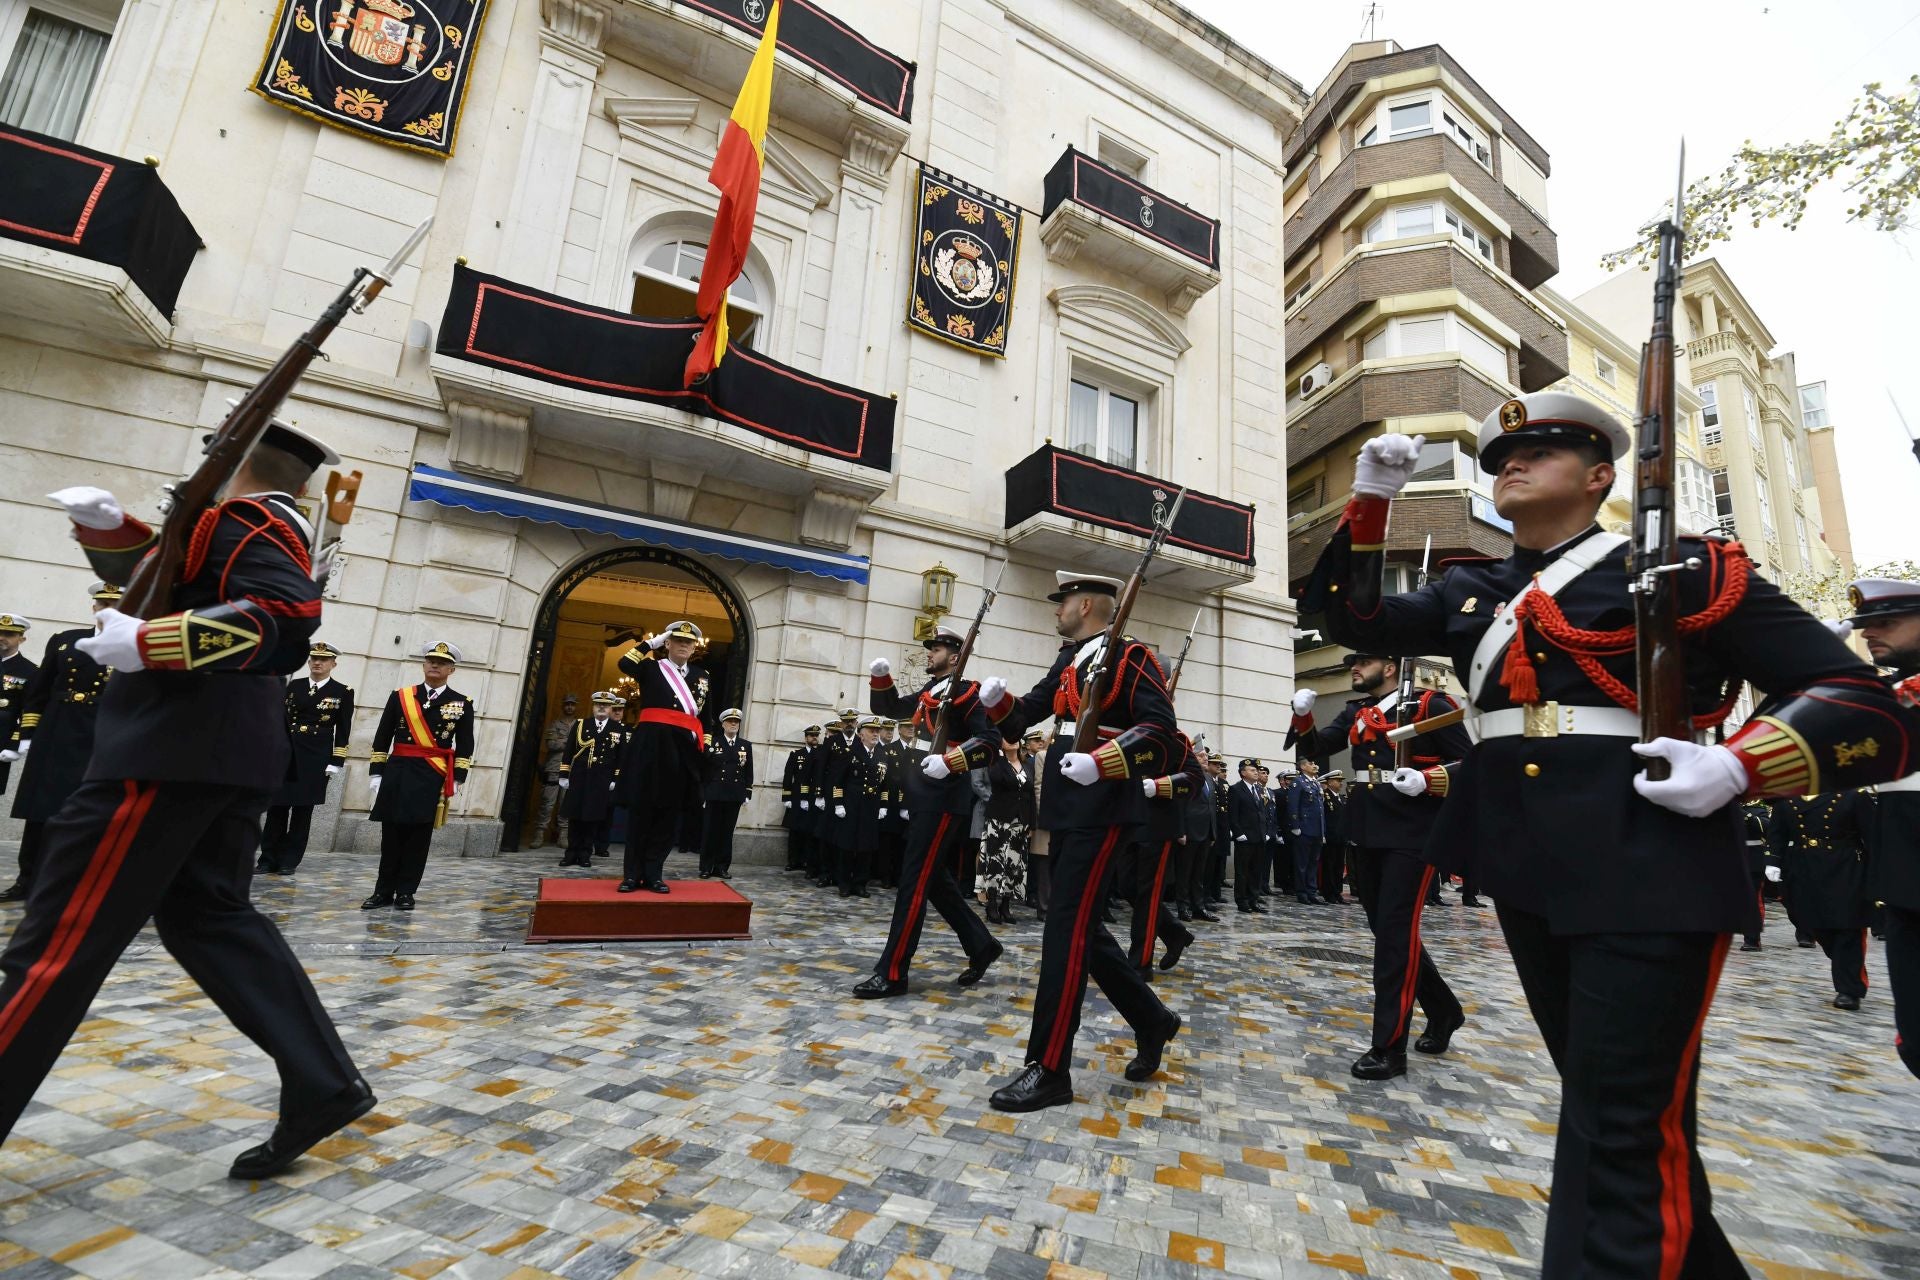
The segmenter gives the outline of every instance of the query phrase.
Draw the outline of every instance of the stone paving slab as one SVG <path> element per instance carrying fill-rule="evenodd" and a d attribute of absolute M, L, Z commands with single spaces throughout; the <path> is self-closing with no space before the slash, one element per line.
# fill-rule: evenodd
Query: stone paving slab
<path fill-rule="evenodd" d="M 1076 1105 L 1020 1118 L 991 1112 L 986 1095 L 1020 1064 L 1038 955 L 1038 923 L 999 927 L 1009 954 L 978 989 L 952 984 L 965 960 L 937 918 L 929 923 L 910 998 L 868 1004 L 847 997 L 883 941 L 890 900 L 842 901 L 774 871 L 735 880 L 755 904 L 755 939 L 736 943 L 527 946 L 520 941 L 537 878 L 557 873 L 543 855 L 433 862 L 417 913 L 360 912 L 372 859 L 316 854 L 295 878 L 263 878 L 255 892 L 300 952 L 381 1104 L 274 1184 L 228 1183 L 225 1165 L 271 1126 L 278 1085 L 270 1065 L 143 934 L 0 1155 L 0 1280 L 64 1277 L 471 1278 L 721 1277 L 916 1280 L 1373 1276 L 1433 1280 L 1532 1275 L 1537 1271 L 1559 1090 L 1488 909 L 1430 909 L 1426 940 L 1470 1012 L 1453 1052 L 1383 1086 L 1352 1081 L 1345 1068 L 1364 1045 L 1370 944 L 1359 909 L 1278 907 L 1272 917 L 1227 916 L 1158 987 L 1187 1021 L 1160 1080 L 1134 1086 L 1120 1073 L 1134 1046 L 1109 1004 L 1095 995 L 1077 1043 Z M 1700 1126 L 1719 1217 L 1756 1276 L 1920 1278 L 1920 1089 L 1896 1061 L 1881 953 L 1870 954 L 1871 996 L 1857 1015 L 1831 1009 L 1824 959 L 1799 949 L 1777 911 L 1761 954 L 1733 953 L 1707 1033 Z"/>

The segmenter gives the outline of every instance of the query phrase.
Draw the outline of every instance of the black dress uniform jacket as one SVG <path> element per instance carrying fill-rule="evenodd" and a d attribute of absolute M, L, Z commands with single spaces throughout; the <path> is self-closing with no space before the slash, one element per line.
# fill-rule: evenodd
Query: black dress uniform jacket
<path fill-rule="evenodd" d="M 829 731 L 821 745 L 812 752 L 809 759 L 809 784 L 814 805 L 813 832 L 824 840 L 829 837 L 828 827 L 833 801 L 830 794 L 833 776 L 844 774 L 849 739 L 840 733 Z"/>
<path fill-rule="evenodd" d="M 1758 902 L 1746 865 L 1737 807 L 1695 820 L 1642 799 L 1631 785 L 1643 766 L 1625 737 L 1515 735 L 1476 743 L 1455 778 L 1432 835 L 1434 861 L 1446 868 L 1474 868 L 1478 882 L 1500 903 L 1546 918 L 1554 934 L 1629 932 L 1732 933 L 1748 929 Z M 1729 682 L 1741 677 L 1772 696 L 1760 711 L 1790 723 L 1820 756 L 1821 787 L 1864 785 L 1894 773 L 1907 754 L 1907 719 L 1882 681 L 1826 629 L 1756 572 L 1723 620 L 1683 641 L 1691 711 L 1705 715 L 1724 703 Z M 1518 548 L 1505 560 L 1455 563 L 1418 592 L 1381 597 L 1381 551 L 1353 548 L 1349 528 L 1341 526 L 1317 566 L 1302 607 L 1326 610 L 1330 635 L 1354 648 L 1375 652 L 1448 655 L 1458 671 L 1470 671 L 1474 650 L 1499 609 L 1580 537 L 1545 552 Z M 1625 559 L 1617 554 L 1574 579 L 1553 598 L 1571 627 L 1605 631 L 1631 626 L 1633 615 Z M 1576 706 L 1615 706 L 1569 653 L 1527 629 L 1527 653 L 1543 700 Z M 1682 617 L 1699 614 L 1718 596 L 1729 571 L 1723 543 L 1682 538 L 1680 556 L 1699 558 L 1702 568 L 1675 573 Z M 1834 741 L 1882 738 L 1879 753 L 1835 766 Z M 1632 645 L 1597 659 L 1608 674 L 1632 686 L 1635 656 Z M 1513 706 L 1496 670 L 1478 698 L 1482 712 Z M 1349 839 L 1363 844 L 1362 822 L 1351 809 Z M 1801 696 L 1818 685 L 1821 697 Z"/>
<path fill-rule="evenodd" d="M 415 743 L 403 712 L 400 690 L 390 693 L 374 737 L 369 773 L 382 781 L 370 815 L 371 821 L 429 825 L 435 821 L 444 791 L 444 775 L 428 758 L 393 754 L 397 745 L 410 744 L 453 749 L 453 775 L 456 785 L 465 783 L 474 750 L 475 707 L 470 698 L 446 684 L 435 698 L 424 683 L 413 687 L 431 742 Z"/>
<path fill-rule="evenodd" d="M 783 813 L 781 826 L 789 830 L 809 831 L 810 827 L 805 815 L 810 811 L 811 791 L 808 779 L 809 758 L 813 748 L 803 745 L 789 752 L 783 771 L 782 786 Z"/>
<path fill-rule="evenodd" d="M 354 690 L 330 678 L 316 689 L 309 677 L 299 677 L 288 683 L 285 695 L 286 722 L 292 751 L 285 780 L 272 803 L 289 806 L 317 806 L 325 803 L 329 765 L 345 766 L 354 706 Z"/>
<path fill-rule="evenodd" d="M 1397 721 L 1397 689 L 1379 695 L 1351 700 L 1330 725 L 1301 732 L 1290 729 L 1285 745 L 1289 750 L 1298 742 L 1309 755 L 1320 761 L 1343 749 L 1351 748 L 1346 839 L 1361 848 L 1402 850 L 1424 858 L 1433 825 L 1441 812 L 1443 796 L 1433 790 L 1417 796 L 1405 796 L 1391 785 L 1397 753 L 1383 730 L 1361 717 L 1368 709 L 1392 701 L 1381 717 L 1389 726 Z M 1424 770 L 1460 762 L 1472 745 L 1464 728 L 1453 726 L 1439 731 L 1420 734 L 1408 742 L 1408 766 Z M 1431 718 L 1456 708 L 1456 702 L 1445 693 L 1416 686 L 1409 721 Z M 1457 864 L 1439 863 L 1448 870 L 1459 870 Z"/>
<path fill-rule="evenodd" d="M 753 779 L 753 744 L 742 736 L 728 740 L 723 733 L 710 739 L 704 751 L 702 796 L 705 801 L 743 804 L 750 798 Z"/>
<path fill-rule="evenodd" d="M 1791 919 L 1797 927 L 1809 930 L 1842 930 L 1866 928 L 1870 922 L 1869 866 L 1861 832 L 1871 799 L 1858 791 L 1821 796 L 1783 799 L 1775 804 L 1769 833 L 1774 856 L 1782 863 Z"/>
<path fill-rule="evenodd" d="M 982 769 L 1002 753 L 1002 736 L 991 717 L 980 707 L 978 682 L 964 680 L 952 698 L 949 750 L 961 750 L 969 768 L 954 771 L 942 780 L 929 779 L 916 759 L 906 771 L 903 783 L 905 806 L 910 812 L 935 812 L 970 816 L 977 798 L 965 773 L 973 769 Z M 873 714 L 898 720 L 903 740 L 920 733 L 930 741 L 936 730 L 941 699 L 947 695 L 950 677 L 936 679 L 912 696 L 898 693 L 890 676 L 870 680 L 870 709 Z"/>
<path fill-rule="evenodd" d="M 1860 817 L 1870 855 L 1869 871 L 1873 898 L 1892 906 L 1920 911 L 1920 792 L 1882 792 Z"/>
<path fill-rule="evenodd" d="M 94 746 L 100 701 L 112 672 L 75 647 L 76 643 L 95 634 L 92 627 L 64 630 L 49 637 L 45 655 L 21 701 L 21 715 L 10 745 L 32 744 L 22 766 L 11 816 L 28 821 L 50 820 L 86 777 Z"/>
<path fill-rule="evenodd" d="M 1256 782 L 1250 783 L 1241 779 L 1227 788 L 1227 823 L 1232 841 L 1238 844 L 1244 835 L 1248 843 L 1258 844 L 1264 841 L 1269 825 L 1267 811 L 1271 802 L 1264 789 Z"/>
<path fill-rule="evenodd" d="M 703 733 L 681 725 L 646 720 L 648 711 L 688 714 L 663 669 L 667 660 L 638 645 L 619 660 L 620 669 L 635 680 L 641 690 L 636 700 L 641 718 L 633 727 L 629 739 L 628 758 L 622 767 L 621 795 L 632 810 L 660 808 L 678 810 L 696 806 L 701 789 Z M 700 716 L 711 683 L 702 666 L 689 662 L 683 678 L 696 703 L 691 715 Z"/>
<path fill-rule="evenodd" d="M 614 715 L 603 721 L 588 715 L 577 720 L 570 730 L 562 755 L 559 776 L 568 779 L 568 787 L 560 806 L 560 816 L 570 821 L 601 822 L 610 816 L 616 801 L 614 789 L 628 746 L 629 729 Z"/>
<path fill-rule="evenodd" d="M 12 657 L 0 662 L 0 750 L 17 746 L 17 732 L 20 719 L 24 711 L 25 690 L 39 667 L 22 653 L 15 653 Z M 10 762 L 0 762 L 0 793 L 4 793 L 12 766 Z"/>
<path fill-rule="evenodd" d="M 830 791 L 827 815 L 827 838 L 834 847 L 851 852 L 871 851 L 879 847 L 879 809 L 886 806 L 889 771 L 880 746 L 869 748 L 857 738 L 849 744 L 844 757 L 844 766 L 837 774 Z"/>

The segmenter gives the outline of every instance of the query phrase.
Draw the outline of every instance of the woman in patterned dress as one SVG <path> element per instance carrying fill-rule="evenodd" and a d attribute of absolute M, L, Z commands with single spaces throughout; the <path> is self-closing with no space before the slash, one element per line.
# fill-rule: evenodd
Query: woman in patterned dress
<path fill-rule="evenodd" d="M 990 923 L 1012 923 L 1011 905 L 1025 896 L 1026 860 L 1036 809 L 1033 765 L 1023 757 L 1019 742 L 1009 741 L 1003 744 L 1003 757 L 989 765 L 988 776 L 992 784 L 992 797 L 987 801 L 982 843 L 981 871 L 987 898 L 987 918 Z"/>

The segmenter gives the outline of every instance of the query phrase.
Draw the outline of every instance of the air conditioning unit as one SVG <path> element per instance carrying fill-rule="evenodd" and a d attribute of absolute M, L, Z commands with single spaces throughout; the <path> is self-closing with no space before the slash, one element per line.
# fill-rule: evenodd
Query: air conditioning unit
<path fill-rule="evenodd" d="M 1309 398 L 1326 388 L 1335 379 L 1331 366 L 1323 362 L 1314 366 L 1301 377 L 1299 383 L 1299 394 L 1302 399 Z"/>

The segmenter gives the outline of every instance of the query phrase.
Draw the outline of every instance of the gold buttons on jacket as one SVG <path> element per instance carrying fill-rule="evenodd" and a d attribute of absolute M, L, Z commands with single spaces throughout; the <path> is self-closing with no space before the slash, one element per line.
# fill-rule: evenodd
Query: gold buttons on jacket
<path fill-rule="evenodd" d="M 1540 776 L 1542 771 L 1539 764 L 1530 762 L 1524 766 L 1523 773 L 1530 778 L 1536 778 Z"/>

